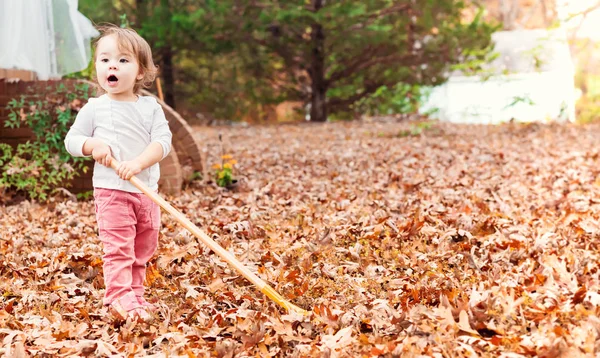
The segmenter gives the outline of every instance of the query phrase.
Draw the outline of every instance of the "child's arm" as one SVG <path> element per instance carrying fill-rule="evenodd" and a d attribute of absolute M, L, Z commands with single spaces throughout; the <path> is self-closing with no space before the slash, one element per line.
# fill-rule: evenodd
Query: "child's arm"
<path fill-rule="evenodd" d="M 110 147 L 101 140 L 96 138 L 88 138 L 85 142 L 83 146 L 82 151 L 85 156 L 91 155 L 98 163 L 105 166 L 110 167 L 110 163 L 112 158 L 111 151 Z"/>
<path fill-rule="evenodd" d="M 94 130 L 94 105 L 91 98 L 90 101 L 82 107 L 77 115 L 76 119 L 66 135 L 64 143 L 67 151 L 72 155 L 78 157 L 87 156 L 91 156 L 99 163 L 106 166 L 110 166 L 111 154 L 110 147 L 102 141 L 96 138 L 92 138 Z"/>
<path fill-rule="evenodd" d="M 69 154 L 76 157 L 90 156 L 91 152 L 86 154 L 84 152 L 84 146 L 87 140 L 91 138 L 94 130 L 93 125 L 94 109 L 92 103 L 88 102 L 79 111 L 74 122 L 71 126 L 64 140 L 65 147 Z"/>

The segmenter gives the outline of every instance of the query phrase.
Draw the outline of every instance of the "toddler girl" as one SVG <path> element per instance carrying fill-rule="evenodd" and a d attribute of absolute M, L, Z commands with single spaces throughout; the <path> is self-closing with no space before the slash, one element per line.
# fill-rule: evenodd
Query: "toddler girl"
<path fill-rule="evenodd" d="M 162 108 L 153 97 L 139 95 L 139 91 L 153 82 L 157 72 L 148 43 L 133 30 L 110 26 L 101 29 L 101 35 L 95 45 L 95 67 L 98 84 L 106 92 L 98 98 L 91 98 L 78 114 L 65 139 L 66 150 L 73 156 L 92 156 L 95 161 L 93 176 L 94 195 L 96 216 L 104 252 L 103 259 L 104 278 L 106 289 L 103 302 L 116 317 L 123 319 L 129 317 L 145 320 L 152 319 L 148 311 L 155 308 L 143 298 L 146 265 L 157 248 L 161 208 L 128 181 L 134 175 L 153 190 L 157 189 L 160 172 L 158 162 L 167 156 L 171 149 L 171 133 Z M 116 171 L 109 167 L 113 158 L 120 162 Z"/>

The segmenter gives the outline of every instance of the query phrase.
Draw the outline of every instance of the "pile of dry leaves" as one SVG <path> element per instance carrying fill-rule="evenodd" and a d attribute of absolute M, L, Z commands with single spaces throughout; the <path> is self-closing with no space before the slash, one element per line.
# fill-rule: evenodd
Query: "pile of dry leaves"
<path fill-rule="evenodd" d="M 58 200 L 45 206 L 26 202 L 0 208 L 0 354 L 11 356 L 111 356 L 296 356 L 439 356 L 588 356 L 600 353 L 599 282 L 600 151 L 597 145 L 599 126 L 531 125 L 475 126 L 437 124 L 415 132 L 411 123 L 360 122 L 239 128 L 198 128 L 197 137 L 208 157 L 207 167 L 221 159 L 219 132 L 223 137 L 223 151 L 236 159 L 235 174 L 240 181 L 234 189 L 223 189 L 205 181 L 194 183 L 180 196 L 167 200 L 292 302 L 312 312 L 309 318 L 285 312 L 164 213 L 160 247 L 148 270 L 148 299 L 159 303 L 158 319 L 150 325 L 111 322 L 101 304 L 103 292 L 101 249 L 97 234 L 92 202 Z"/>

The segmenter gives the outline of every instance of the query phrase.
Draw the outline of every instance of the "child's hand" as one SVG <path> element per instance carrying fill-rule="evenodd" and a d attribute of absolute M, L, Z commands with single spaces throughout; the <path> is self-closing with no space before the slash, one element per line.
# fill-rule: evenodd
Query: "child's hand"
<path fill-rule="evenodd" d="M 100 164 L 105 166 L 110 167 L 111 159 L 112 159 L 111 150 L 109 146 L 105 144 L 102 143 L 102 144 L 95 146 L 93 150 L 92 151 L 92 156 L 94 160 Z"/>
<path fill-rule="evenodd" d="M 143 168 L 139 162 L 135 160 L 127 161 L 120 162 L 118 167 L 117 167 L 116 171 L 118 175 L 121 179 L 128 180 L 133 176 L 141 172 Z"/>

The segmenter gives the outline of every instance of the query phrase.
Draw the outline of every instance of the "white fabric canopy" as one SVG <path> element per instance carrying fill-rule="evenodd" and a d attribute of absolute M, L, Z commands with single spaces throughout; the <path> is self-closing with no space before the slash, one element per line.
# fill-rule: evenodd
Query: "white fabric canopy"
<path fill-rule="evenodd" d="M 90 21 L 77 10 L 79 0 L 0 0 L 0 68 L 7 69 L 17 69 L 33 71 L 37 74 L 38 79 L 43 80 L 59 78 L 66 74 L 83 70 L 88 66 L 91 57 L 90 40 L 99 34 Z"/>

